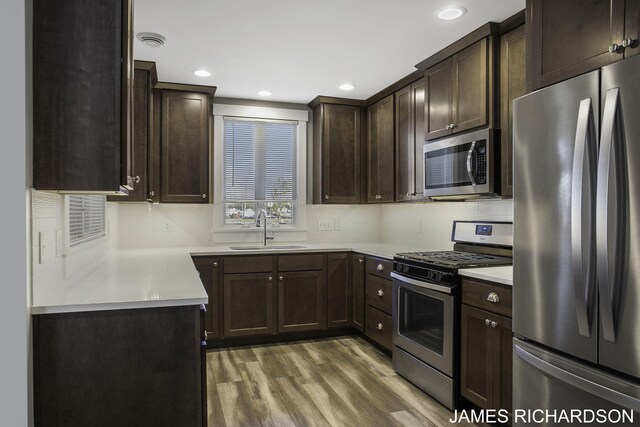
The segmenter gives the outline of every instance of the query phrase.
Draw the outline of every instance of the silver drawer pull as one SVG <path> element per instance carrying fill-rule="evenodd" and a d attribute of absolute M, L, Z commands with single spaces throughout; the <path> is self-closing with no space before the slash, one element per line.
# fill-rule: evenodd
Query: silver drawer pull
<path fill-rule="evenodd" d="M 488 327 L 491 323 L 490 319 L 485 319 L 485 323 Z"/>
<path fill-rule="evenodd" d="M 488 295 L 487 300 L 488 301 L 493 303 L 497 303 L 501 300 L 500 299 L 497 293 L 493 292 L 492 292 Z"/>
<path fill-rule="evenodd" d="M 379 265 L 375 268 L 379 271 L 383 271 L 384 270 L 384 266 L 381 264 L 377 264 Z"/>
<path fill-rule="evenodd" d="M 376 329 L 380 331 L 384 330 L 383 329 L 383 324 L 381 323 L 379 323 L 376 325 Z"/>
<path fill-rule="evenodd" d="M 494 321 L 491 322 L 491 327 L 494 328 L 498 325 L 498 323 Z"/>
<path fill-rule="evenodd" d="M 383 290 L 379 289 L 377 292 L 377 295 L 380 297 L 382 297 L 384 294 Z"/>

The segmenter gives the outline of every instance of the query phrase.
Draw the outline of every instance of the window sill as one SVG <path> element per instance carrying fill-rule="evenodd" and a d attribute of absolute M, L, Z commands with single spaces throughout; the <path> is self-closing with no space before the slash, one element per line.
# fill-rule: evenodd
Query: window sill
<path fill-rule="evenodd" d="M 263 229 L 255 227 L 241 228 L 230 227 L 228 228 L 214 228 L 212 233 L 261 233 Z M 292 228 L 284 227 L 272 228 L 268 227 L 266 232 L 271 233 L 273 232 L 277 234 L 284 232 L 307 232 L 307 228 L 295 227 L 290 227 Z"/>

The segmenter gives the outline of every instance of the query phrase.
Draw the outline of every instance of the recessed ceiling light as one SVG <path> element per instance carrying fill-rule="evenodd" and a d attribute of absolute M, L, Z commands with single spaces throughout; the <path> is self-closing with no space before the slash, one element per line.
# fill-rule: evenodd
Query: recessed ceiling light
<path fill-rule="evenodd" d="M 344 91 L 349 91 L 355 89 L 356 86 L 354 84 L 350 83 L 344 83 L 340 85 L 339 88 L 340 89 Z"/>
<path fill-rule="evenodd" d="M 139 32 L 136 36 L 141 43 L 146 46 L 151 47 L 159 47 L 165 44 L 166 38 L 162 35 L 157 33 L 147 32 Z"/>
<path fill-rule="evenodd" d="M 445 20 L 454 20 L 459 18 L 465 14 L 467 10 L 463 7 L 457 6 L 452 6 L 441 9 L 436 12 L 436 16 L 440 19 Z"/>
<path fill-rule="evenodd" d="M 199 69 L 194 71 L 193 70 L 193 74 L 199 77 L 207 77 L 211 76 L 211 73 L 208 71 L 204 69 Z"/>
<path fill-rule="evenodd" d="M 257 92 L 257 94 L 260 96 L 267 97 L 272 95 L 272 92 L 266 90 L 262 90 Z"/>

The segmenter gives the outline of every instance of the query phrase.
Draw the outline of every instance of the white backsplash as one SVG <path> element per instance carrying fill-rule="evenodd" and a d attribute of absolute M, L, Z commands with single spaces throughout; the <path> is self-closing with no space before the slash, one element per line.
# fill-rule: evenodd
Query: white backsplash
<path fill-rule="evenodd" d="M 473 219 L 505 221 L 511 221 L 513 217 L 513 205 L 511 200 L 444 203 L 358 205 L 300 205 L 299 210 L 299 223 L 301 230 L 289 231 L 274 229 L 275 242 L 346 243 L 385 243 L 404 246 L 408 249 L 438 250 L 451 248 L 451 227 L 454 219 L 467 220 Z M 107 203 L 110 209 L 117 209 L 118 225 L 118 240 L 121 248 L 131 248 L 222 245 L 232 243 L 245 243 L 256 244 L 261 241 L 260 231 L 244 232 L 222 230 L 222 209 L 220 205 L 121 203 Z"/>
<path fill-rule="evenodd" d="M 48 285 L 76 275 L 91 271 L 104 257 L 109 249 L 118 247 L 118 207 L 114 204 L 107 203 L 106 214 L 106 239 L 87 243 L 76 249 L 65 254 L 64 243 L 64 196 L 59 194 L 32 190 L 31 196 L 32 256 L 32 273 L 33 287 Z M 41 245 L 43 249 L 43 257 L 41 257 Z M 44 244 L 39 243 L 42 237 Z"/>

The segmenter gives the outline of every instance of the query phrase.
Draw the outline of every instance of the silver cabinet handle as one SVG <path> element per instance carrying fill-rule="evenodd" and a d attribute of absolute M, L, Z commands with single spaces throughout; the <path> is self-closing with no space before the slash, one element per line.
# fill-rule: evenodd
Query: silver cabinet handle
<path fill-rule="evenodd" d="M 204 336 L 205 340 L 209 340 L 208 339 L 209 332 L 205 330 L 204 332 Z"/>
<path fill-rule="evenodd" d="M 283 276 L 279 276 L 279 281 L 283 281 Z"/>
<path fill-rule="evenodd" d="M 457 127 L 457 125 L 452 123 L 451 125 L 450 123 L 450 129 L 452 129 L 452 130 Z"/>
<path fill-rule="evenodd" d="M 495 327 L 499 324 L 497 322 L 493 321 L 490 324 L 490 326 L 493 328 L 497 328 Z"/>
<path fill-rule="evenodd" d="M 358 262 L 361 263 L 365 262 L 364 261 L 363 258 L 358 258 Z"/>
<path fill-rule="evenodd" d="M 202 194 L 202 198 L 205 199 L 207 198 L 207 195 L 206 194 Z"/>
<path fill-rule="evenodd" d="M 627 38 L 623 40 L 622 45 L 625 48 L 632 48 L 636 46 L 637 40 L 631 38 Z"/>
<path fill-rule="evenodd" d="M 329 198 L 329 195 L 325 195 L 324 198 L 326 200 L 330 199 Z"/>
<path fill-rule="evenodd" d="M 620 45 L 616 43 L 612 43 L 609 47 L 609 49 L 608 49 L 610 53 L 622 53 L 623 49 L 624 48 Z"/>
<path fill-rule="evenodd" d="M 155 192 L 154 191 L 150 191 L 149 195 L 150 193 L 150 196 L 154 196 L 155 194 Z"/>
<path fill-rule="evenodd" d="M 379 323 L 376 325 L 376 329 L 380 331 L 384 330 L 383 329 L 383 324 L 381 323 Z"/>
<path fill-rule="evenodd" d="M 216 267 L 218 267 L 218 262 L 214 262 L 213 265 L 214 269 Z"/>
<path fill-rule="evenodd" d="M 381 297 L 384 295 L 384 291 L 381 289 L 380 288 L 377 292 L 377 294 L 380 298 Z"/>
<path fill-rule="evenodd" d="M 407 192 L 406 195 L 407 197 L 411 197 L 412 195 L 412 193 L 411 192 Z"/>
<path fill-rule="evenodd" d="M 376 270 L 379 271 L 383 271 L 384 269 L 384 267 L 381 263 L 377 265 Z"/>
<path fill-rule="evenodd" d="M 452 125 L 448 124 L 445 126 L 446 131 L 447 130 L 450 130 L 450 126 Z"/>
<path fill-rule="evenodd" d="M 273 279 L 270 275 L 267 280 L 268 280 L 270 283 Z"/>
<path fill-rule="evenodd" d="M 489 326 L 491 323 L 490 319 L 485 319 L 485 322 L 486 326 Z"/>
<path fill-rule="evenodd" d="M 140 176 L 136 176 L 134 177 L 130 177 L 130 178 L 132 182 L 138 184 L 136 183 L 140 183 Z"/>
<path fill-rule="evenodd" d="M 577 122 L 573 166 L 571 197 L 571 255 L 573 275 L 573 284 L 576 301 L 576 311 L 580 336 L 591 337 L 590 329 L 592 306 L 595 296 L 595 250 L 593 252 L 595 231 L 594 229 L 595 175 L 597 151 L 597 142 L 594 126 L 591 99 L 587 98 L 580 102 Z"/>
<path fill-rule="evenodd" d="M 622 131 L 618 117 L 619 95 L 619 88 L 612 88 L 607 91 L 605 100 L 601 131 L 600 147 L 597 174 L 596 207 L 596 263 L 603 334 L 603 338 L 611 343 L 616 341 L 614 285 L 620 282 L 620 256 L 625 244 L 625 237 L 619 221 L 624 220 L 623 212 L 625 212 L 623 201 L 618 194 L 614 213 L 609 211 L 610 187 L 612 163 L 614 176 L 618 175 L 617 170 L 620 160 L 620 148 L 616 145 L 621 143 L 620 138 Z M 626 182 L 615 182 L 618 193 L 624 194 Z M 616 234 L 615 247 L 611 247 L 608 243 L 611 232 Z M 617 216 L 616 224 L 610 224 L 610 213 Z M 609 272 L 611 267 L 614 267 L 613 271 Z"/>
<path fill-rule="evenodd" d="M 493 292 L 492 292 L 488 295 L 487 300 L 488 301 L 493 303 L 497 303 L 501 300 L 500 299 L 497 293 Z"/>

